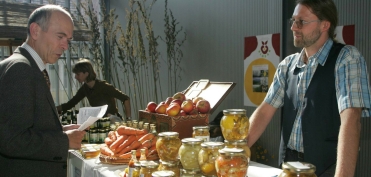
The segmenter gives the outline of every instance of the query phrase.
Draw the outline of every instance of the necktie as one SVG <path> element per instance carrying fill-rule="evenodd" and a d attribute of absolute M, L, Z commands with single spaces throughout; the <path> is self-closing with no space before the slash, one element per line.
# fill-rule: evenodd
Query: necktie
<path fill-rule="evenodd" d="M 50 83 L 49 76 L 45 68 L 43 71 L 42 71 L 47 84 L 50 90 Z"/>

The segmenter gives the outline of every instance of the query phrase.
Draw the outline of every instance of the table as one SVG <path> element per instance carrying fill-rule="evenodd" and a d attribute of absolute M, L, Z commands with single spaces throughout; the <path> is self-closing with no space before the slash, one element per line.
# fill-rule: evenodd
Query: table
<path fill-rule="evenodd" d="M 98 158 L 84 159 L 79 152 L 74 150 L 69 150 L 68 167 L 68 172 L 67 177 L 118 177 L 118 174 L 123 171 L 126 167 L 126 165 L 116 165 L 102 164 Z M 280 174 L 282 170 L 274 167 L 251 161 L 250 162 L 247 177 L 276 177 Z"/>

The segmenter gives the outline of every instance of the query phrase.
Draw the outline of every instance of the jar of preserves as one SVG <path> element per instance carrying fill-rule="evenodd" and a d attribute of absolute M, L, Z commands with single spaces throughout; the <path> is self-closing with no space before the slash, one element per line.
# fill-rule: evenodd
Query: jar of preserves
<path fill-rule="evenodd" d="M 178 177 L 180 176 L 180 174 L 179 161 L 173 162 L 164 162 L 160 160 L 160 163 L 158 169 L 160 171 L 167 170 L 165 171 L 170 171 L 174 172 L 175 176 Z"/>
<path fill-rule="evenodd" d="M 97 129 L 90 129 L 89 132 L 89 143 L 97 143 L 98 141 L 98 134 Z"/>
<path fill-rule="evenodd" d="M 219 150 L 223 148 L 224 148 L 224 143 L 220 142 L 203 142 L 201 145 L 201 149 L 199 152 L 198 157 L 198 161 L 200 168 L 201 171 L 204 176 L 217 176 L 217 174 L 215 166 L 215 161 L 219 155 Z"/>
<path fill-rule="evenodd" d="M 98 130 L 98 142 L 100 143 L 104 143 L 104 141 L 107 136 L 106 137 L 106 133 L 105 129 L 102 128 Z"/>
<path fill-rule="evenodd" d="M 246 110 L 242 109 L 229 109 L 225 110 L 222 111 L 224 115 L 221 120 L 220 124 L 222 131 L 223 136 L 225 140 L 232 141 L 240 140 L 244 139 L 248 136 L 249 126 L 250 124 L 247 116 L 246 115 Z"/>
<path fill-rule="evenodd" d="M 158 165 L 159 164 L 153 161 L 143 161 L 141 162 L 140 177 L 152 177 L 152 173 L 156 171 L 157 171 Z"/>
<path fill-rule="evenodd" d="M 284 162 L 282 165 L 282 170 L 283 170 L 279 176 L 280 177 L 317 177 L 315 173 L 316 169 L 316 167 L 312 164 L 304 162 Z"/>
<path fill-rule="evenodd" d="M 199 170 L 198 157 L 199 152 L 201 148 L 201 146 L 202 140 L 194 138 L 185 138 L 183 139 L 182 140 L 182 144 L 179 150 L 179 155 L 180 161 L 184 170 L 188 170 L 192 171 L 195 170 Z"/>
<path fill-rule="evenodd" d="M 209 126 L 193 126 L 193 130 L 192 137 L 195 138 L 200 139 L 204 141 L 209 141 L 210 139 Z"/>
<path fill-rule="evenodd" d="M 200 170 L 198 170 L 188 171 L 183 169 L 182 172 L 181 177 L 202 177 L 202 174 Z"/>
<path fill-rule="evenodd" d="M 161 160 L 166 162 L 173 161 L 177 161 L 178 159 L 178 152 L 182 142 L 181 141 L 179 138 L 179 133 L 177 132 L 162 132 L 158 134 L 158 138 L 156 142 L 156 148 L 158 152 L 158 155 Z"/>
<path fill-rule="evenodd" d="M 216 165 L 215 165 L 218 177 L 228 177 L 232 176 L 239 177 L 245 177 L 247 173 L 248 163 L 244 150 L 240 148 L 224 148 L 219 150 L 220 154 L 216 160 Z"/>
<path fill-rule="evenodd" d="M 140 172 L 141 166 L 140 162 L 136 162 L 135 164 L 134 162 L 134 169 L 132 173 L 132 177 L 140 177 Z"/>
<path fill-rule="evenodd" d="M 246 156 L 248 159 L 248 161 L 250 161 L 251 153 L 251 151 L 247 144 L 247 141 L 246 140 L 242 140 L 232 141 L 224 140 L 225 147 L 232 148 L 241 148 L 245 150 Z"/>
<path fill-rule="evenodd" d="M 175 172 L 170 171 L 166 171 L 164 170 L 162 171 L 157 171 L 152 173 L 152 177 L 176 177 L 174 173 Z"/>

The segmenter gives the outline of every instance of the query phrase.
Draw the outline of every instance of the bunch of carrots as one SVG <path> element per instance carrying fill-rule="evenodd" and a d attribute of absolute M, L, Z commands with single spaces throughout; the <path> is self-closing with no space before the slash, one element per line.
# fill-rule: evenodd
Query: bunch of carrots
<path fill-rule="evenodd" d="M 147 159 L 149 157 L 155 158 L 158 157 L 156 146 L 157 137 L 153 134 L 148 132 L 148 130 L 141 130 L 130 127 L 124 126 L 120 126 L 114 131 L 110 131 L 105 139 L 105 143 L 101 147 L 101 154 L 108 156 L 129 159 L 131 158 L 131 150 L 137 150 L 136 153 L 137 158 L 139 158 L 141 154 L 140 153 L 140 149 L 145 149 Z"/>

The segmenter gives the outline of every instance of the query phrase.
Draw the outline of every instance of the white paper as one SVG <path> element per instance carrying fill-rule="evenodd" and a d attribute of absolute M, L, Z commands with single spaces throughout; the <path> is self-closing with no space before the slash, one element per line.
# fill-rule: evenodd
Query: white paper
<path fill-rule="evenodd" d="M 81 131 L 87 128 L 94 123 L 94 122 L 103 117 L 108 107 L 108 105 L 102 105 L 104 106 L 94 107 L 87 107 L 81 108 L 79 109 L 79 113 L 77 116 L 77 124 L 83 124 L 77 129 Z"/>

